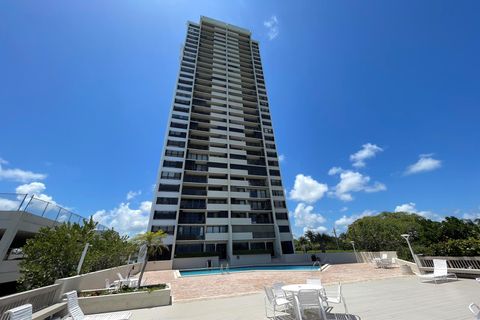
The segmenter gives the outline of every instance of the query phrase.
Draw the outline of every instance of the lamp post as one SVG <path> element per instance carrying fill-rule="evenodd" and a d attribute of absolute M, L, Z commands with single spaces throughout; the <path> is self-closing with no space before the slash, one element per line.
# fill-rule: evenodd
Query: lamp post
<path fill-rule="evenodd" d="M 412 248 L 409 240 L 410 234 L 401 234 L 401 237 L 405 239 L 407 243 L 411 253 L 413 259 L 417 266 L 418 267 L 419 265 L 415 254 Z"/>
<path fill-rule="evenodd" d="M 77 275 L 79 275 L 86 255 L 88 250 L 88 249 L 91 245 L 87 242 L 84 248 L 79 262 L 77 268 Z"/>
<path fill-rule="evenodd" d="M 352 244 L 355 256 L 357 262 L 358 264 L 358 260 L 357 253 L 355 247 L 355 242 L 353 241 L 349 242 Z"/>

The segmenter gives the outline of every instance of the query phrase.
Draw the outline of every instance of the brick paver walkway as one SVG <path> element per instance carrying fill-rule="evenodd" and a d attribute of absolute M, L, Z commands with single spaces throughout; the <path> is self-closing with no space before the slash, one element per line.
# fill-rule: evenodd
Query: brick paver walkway
<path fill-rule="evenodd" d="M 307 278 L 316 278 L 320 277 L 323 283 L 328 284 L 340 282 L 344 283 L 369 280 L 382 279 L 401 276 L 400 268 L 382 269 L 376 269 L 370 264 L 365 264 L 343 264 L 330 266 L 327 270 L 322 272 L 285 271 L 260 271 L 233 273 L 221 275 L 217 275 L 186 277 L 175 278 L 175 273 L 171 270 L 146 272 L 144 276 L 146 284 L 163 283 L 170 283 L 172 287 L 172 295 L 176 302 L 184 300 L 200 299 L 256 293 L 263 290 L 264 286 L 271 285 L 276 282 L 283 282 L 287 284 L 305 283 Z"/>

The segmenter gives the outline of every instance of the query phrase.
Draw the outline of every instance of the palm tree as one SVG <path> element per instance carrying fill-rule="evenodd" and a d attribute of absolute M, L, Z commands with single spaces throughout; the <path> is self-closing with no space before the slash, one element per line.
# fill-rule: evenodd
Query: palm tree
<path fill-rule="evenodd" d="M 162 254 L 164 250 L 170 250 L 163 243 L 163 238 L 165 238 L 167 234 L 162 230 L 155 232 L 151 232 L 149 231 L 145 233 L 139 234 L 131 240 L 140 247 L 144 245 L 146 246 L 146 252 L 144 261 L 141 270 L 139 278 L 137 285 L 137 289 L 140 287 L 149 256 L 157 253 Z"/>

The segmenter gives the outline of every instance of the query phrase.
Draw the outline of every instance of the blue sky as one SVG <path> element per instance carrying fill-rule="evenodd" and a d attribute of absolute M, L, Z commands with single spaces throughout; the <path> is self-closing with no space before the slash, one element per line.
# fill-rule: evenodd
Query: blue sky
<path fill-rule="evenodd" d="M 198 21 L 201 14 L 250 29 L 260 45 L 278 150 L 284 157 L 281 167 L 295 234 L 301 234 L 305 228 L 330 232 L 335 225 L 340 231 L 355 218 L 387 210 L 409 210 L 438 220 L 447 215 L 480 217 L 480 161 L 480 80 L 479 3 L 474 1 L 294 1 L 41 1 L 1 1 L 0 6 L 0 192 L 29 191 L 68 207 L 83 215 L 94 215 L 123 232 L 140 232 L 145 228 L 179 62 L 179 55 L 187 20 Z"/>

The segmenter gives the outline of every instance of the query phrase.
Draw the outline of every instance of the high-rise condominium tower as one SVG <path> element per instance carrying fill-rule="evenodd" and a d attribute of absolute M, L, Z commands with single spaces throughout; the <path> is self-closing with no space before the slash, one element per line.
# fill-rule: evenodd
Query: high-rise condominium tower
<path fill-rule="evenodd" d="M 164 242 L 170 249 L 157 259 L 170 259 L 216 255 L 231 262 L 247 254 L 269 254 L 276 258 L 294 251 L 280 171 L 258 42 L 251 39 L 251 33 L 247 30 L 202 16 L 200 24 L 189 22 L 185 43 L 182 51 L 180 69 L 163 151 L 149 225 L 151 231 L 164 230 L 168 235 Z"/>

